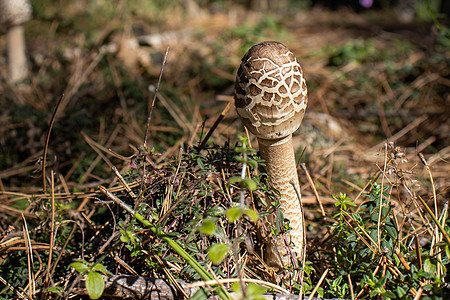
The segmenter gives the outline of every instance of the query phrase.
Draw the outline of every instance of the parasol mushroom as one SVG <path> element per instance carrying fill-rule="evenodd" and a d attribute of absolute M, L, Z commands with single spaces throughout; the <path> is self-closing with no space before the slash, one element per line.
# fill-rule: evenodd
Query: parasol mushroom
<path fill-rule="evenodd" d="M 7 30 L 7 40 L 9 67 L 9 81 L 12 83 L 16 83 L 24 79 L 27 75 L 28 70 L 27 63 L 27 58 L 25 52 L 25 40 L 23 24 L 31 19 L 32 7 L 28 0 L 0 0 L 0 24 Z"/>
<path fill-rule="evenodd" d="M 300 191 L 291 134 L 298 129 L 302 121 L 307 104 L 307 89 L 302 70 L 293 53 L 285 46 L 278 42 L 269 41 L 254 45 L 244 56 L 236 76 L 235 93 L 235 104 L 239 117 L 248 130 L 254 134 L 258 139 L 260 155 L 265 160 L 268 177 L 273 187 L 279 190 L 281 209 L 285 218 L 289 220 L 292 229 L 290 233 L 291 239 L 294 244 L 294 250 L 298 258 L 302 257 L 304 231 L 301 205 L 295 190 Z M 287 254 L 286 247 L 279 249 L 284 246 L 278 241 L 278 249 L 281 254 Z"/>

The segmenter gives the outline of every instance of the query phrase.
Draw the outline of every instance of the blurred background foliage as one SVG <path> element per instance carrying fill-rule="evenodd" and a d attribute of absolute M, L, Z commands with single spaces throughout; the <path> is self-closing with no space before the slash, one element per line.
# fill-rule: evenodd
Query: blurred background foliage
<path fill-rule="evenodd" d="M 192 0 L 146 1 L 141 0 L 125 1 L 43 1 L 33 1 L 33 20 L 26 24 L 27 45 L 31 69 L 30 76 L 20 89 L 2 84 L 0 111 L 2 130 L 0 145 L 0 169 L 9 169 L 39 161 L 49 120 L 59 96 L 64 92 L 66 99 L 53 129 L 50 150 L 53 155 L 55 166 L 63 172 L 71 169 L 74 162 L 81 162 L 74 174 L 83 174 L 94 155 L 80 133 L 84 132 L 99 142 L 104 143 L 122 153 L 133 151 L 129 146 L 142 143 L 151 93 L 148 87 L 156 84 L 166 46 L 170 48 L 160 92 L 165 102 L 157 101 L 153 122 L 152 145 L 162 153 L 179 142 L 184 144 L 183 135 L 192 134 L 197 142 L 204 130 L 194 133 L 196 127 L 209 126 L 224 104 L 223 99 L 232 95 L 234 76 L 241 57 L 251 45 L 266 40 L 278 40 L 288 45 L 300 59 L 308 80 L 310 103 L 309 111 L 325 113 L 341 121 L 350 120 L 357 130 L 351 133 L 356 141 L 373 143 L 390 136 L 424 113 L 430 114 L 430 125 L 403 139 L 407 147 L 433 136 L 437 139 L 427 148 L 433 152 L 446 146 L 446 117 L 439 113 L 448 103 L 448 53 L 449 43 L 447 5 L 439 0 L 417 1 L 230 1 L 196 1 Z M 224 141 L 241 129 L 234 116 L 229 115 L 224 121 L 232 130 L 219 131 L 216 142 Z M 414 18 L 406 22 L 401 20 L 401 12 L 410 8 Z M 6 58 L 3 54 L 0 68 L 4 84 L 6 75 Z M 4 50 L 5 38 L 2 34 L 0 44 Z M 94 171 L 104 174 L 100 166 Z"/>

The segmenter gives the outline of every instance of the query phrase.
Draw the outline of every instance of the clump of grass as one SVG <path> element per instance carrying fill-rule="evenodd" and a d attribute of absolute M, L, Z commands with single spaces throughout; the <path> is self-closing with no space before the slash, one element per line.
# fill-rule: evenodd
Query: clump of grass
<path fill-rule="evenodd" d="M 319 289 L 318 293 L 323 297 L 353 298 L 381 296 L 386 299 L 412 299 L 416 297 L 443 297 L 444 292 L 442 288 L 447 272 L 447 266 L 450 258 L 447 219 L 448 213 L 447 202 L 439 201 L 435 195 L 428 196 L 418 194 L 418 186 L 429 184 L 416 175 L 417 171 L 406 168 L 406 153 L 399 147 L 395 147 L 393 143 L 388 143 L 385 149 L 384 163 L 355 200 L 344 194 L 335 197 L 337 211 L 333 212 L 333 221 L 322 240 L 313 242 L 310 251 L 310 261 L 307 274 L 311 274 L 311 268 L 316 267 L 315 272 L 328 272 L 325 287 Z M 307 285 L 308 290 L 312 287 Z"/>

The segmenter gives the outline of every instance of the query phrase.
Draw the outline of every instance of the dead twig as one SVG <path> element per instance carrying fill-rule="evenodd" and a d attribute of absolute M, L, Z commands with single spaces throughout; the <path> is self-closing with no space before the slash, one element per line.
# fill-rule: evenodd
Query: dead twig
<path fill-rule="evenodd" d="M 308 298 L 308 300 L 309 300 L 313 299 L 314 295 L 317 291 L 320 286 L 325 279 L 327 274 L 328 274 L 329 270 L 330 269 L 326 269 L 320 278 L 317 284 L 316 285 Z"/>
<path fill-rule="evenodd" d="M 158 80 L 157 85 L 155 89 L 153 100 L 151 104 L 149 113 L 147 121 L 146 131 L 145 134 L 143 147 L 146 149 L 147 147 L 148 137 L 151 120 L 153 110 L 157 96 L 164 68 L 168 54 L 169 50 L 169 47 L 167 47 L 164 58 L 162 64 Z"/>
<path fill-rule="evenodd" d="M 57 113 L 59 109 L 64 98 L 64 94 L 62 94 L 59 99 L 56 106 L 52 116 L 51 119 L 47 133 L 44 147 L 43 158 L 42 167 L 43 187 L 43 192 L 45 195 L 46 191 L 46 174 L 45 170 L 46 166 L 46 160 L 50 135 L 56 116 Z"/>
<path fill-rule="evenodd" d="M 303 170 L 305 173 L 312 189 L 316 198 L 316 199 L 319 204 L 322 216 L 325 217 L 326 215 L 322 202 L 316 188 L 312 179 L 308 171 L 305 163 L 301 163 L 300 165 Z"/>
<path fill-rule="evenodd" d="M 213 125 L 210 129 L 201 143 L 199 147 L 199 150 L 202 150 L 205 146 L 207 142 L 217 127 L 223 119 L 228 111 L 232 106 L 234 101 L 234 98 L 231 98 L 226 106 L 216 120 Z"/>

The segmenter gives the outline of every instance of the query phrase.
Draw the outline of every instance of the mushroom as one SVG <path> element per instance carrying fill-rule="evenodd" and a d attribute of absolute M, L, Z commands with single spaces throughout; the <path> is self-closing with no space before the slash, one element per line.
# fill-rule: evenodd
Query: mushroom
<path fill-rule="evenodd" d="M 303 241 L 304 235 L 302 209 L 296 191 L 300 191 L 291 134 L 298 129 L 302 121 L 307 104 L 307 88 L 301 67 L 293 53 L 285 46 L 279 42 L 267 41 L 253 46 L 244 56 L 237 73 L 235 87 L 235 106 L 240 119 L 247 129 L 257 137 L 261 156 L 265 161 L 267 174 L 270 182 L 280 193 L 280 203 L 283 214 L 290 222 L 291 231 L 290 235 L 298 258 L 302 258 Z M 286 254 L 287 250 L 279 240 L 277 246 L 280 254 Z"/>
<path fill-rule="evenodd" d="M 12 84 L 18 82 L 24 79 L 27 75 L 28 70 L 27 65 L 27 60 L 25 52 L 25 41 L 23 24 L 31 18 L 32 7 L 28 0 L 0 0 L 0 24 L 7 29 L 7 41 L 9 65 L 9 80 Z"/>

